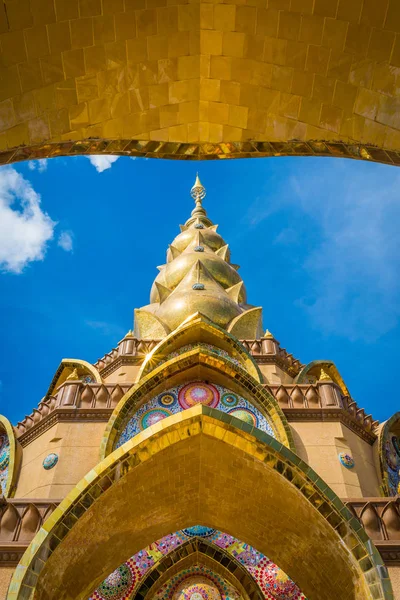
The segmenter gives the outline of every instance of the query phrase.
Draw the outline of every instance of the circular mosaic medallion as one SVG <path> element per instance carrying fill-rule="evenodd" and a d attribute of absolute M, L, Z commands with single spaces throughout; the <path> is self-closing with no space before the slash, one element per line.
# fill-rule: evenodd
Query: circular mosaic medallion
<path fill-rule="evenodd" d="M 170 411 L 163 409 L 152 409 L 147 412 L 141 417 L 140 424 L 142 430 L 143 430 L 149 427 L 171 415 Z"/>
<path fill-rule="evenodd" d="M 207 578 L 202 576 L 193 576 L 184 580 L 177 588 L 173 596 L 173 600 L 221 600 L 221 595 L 215 583 Z"/>
<path fill-rule="evenodd" d="M 257 579 L 263 592 L 268 592 L 275 600 L 296 600 L 301 598 L 301 592 L 297 586 L 281 569 L 271 562 L 270 562 L 263 568 L 257 571 L 256 579 Z"/>
<path fill-rule="evenodd" d="M 179 403 L 183 409 L 187 409 L 197 404 L 203 404 L 214 408 L 218 405 L 219 399 L 219 392 L 215 386 L 201 382 L 195 382 L 186 385 L 180 390 L 178 398 Z"/>
<path fill-rule="evenodd" d="M 225 406 L 229 408 L 234 407 L 238 404 L 238 399 L 236 395 L 232 393 L 226 393 L 222 395 L 221 399 L 221 403 Z"/>
<path fill-rule="evenodd" d="M 123 564 L 107 577 L 102 583 L 97 590 L 98 595 L 104 600 L 120 600 L 126 597 L 126 594 L 130 591 L 135 579 L 134 573 L 127 564 Z"/>
<path fill-rule="evenodd" d="M 209 537 L 214 534 L 216 530 L 205 526 L 196 525 L 182 530 L 184 534 L 190 537 L 196 537 L 194 536 L 205 538 Z"/>
<path fill-rule="evenodd" d="M 241 408 L 243 407 L 235 409 L 229 411 L 229 414 L 253 426 L 257 426 L 257 418 L 255 414 L 247 408 Z"/>
<path fill-rule="evenodd" d="M 58 460 L 58 455 L 55 453 L 51 453 L 45 457 L 42 464 L 43 464 L 44 469 L 47 470 L 51 469 L 57 464 Z"/>
<path fill-rule="evenodd" d="M 0 436 L 0 471 L 1 471 L 5 470 L 8 466 L 9 462 L 9 457 L 10 451 L 8 441 L 8 437 L 4 435 Z"/>
<path fill-rule="evenodd" d="M 347 468 L 351 469 L 355 466 L 355 462 L 352 456 L 344 452 L 340 452 L 342 453 L 339 453 L 339 459 L 342 465 Z"/>
<path fill-rule="evenodd" d="M 167 393 L 160 396 L 159 400 L 159 404 L 163 406 L 170 406 L 174 404 L 176 400 L 175 396 L 169 393 Z"/>

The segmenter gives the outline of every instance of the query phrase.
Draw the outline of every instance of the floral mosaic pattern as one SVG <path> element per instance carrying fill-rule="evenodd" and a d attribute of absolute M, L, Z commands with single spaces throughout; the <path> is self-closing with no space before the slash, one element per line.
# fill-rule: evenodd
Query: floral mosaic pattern
<path fill-rule="evenodd" d="M 211 344 L 205 343 L 195 343 L 191 344 L 188 344 L 181 347 L 177 350 L 170 353 L 166 356 L 157 362 L 155 366 L 161 364 L 179 356 L 187 352 L 196 348 L 201 348 L 213 353 L 226 359 L 238 366 L 244 368 L 243 363 L 239 360 L 233 357 L 226 351 L 215 346 Z M 192 289 L 202 289 L 205 287 L 194 287 L 203 284 L 194 284 Z"/>
<path fill-rule="evenodd" d="M 139 408 L 124 426 L 123 430 L 116 444 L 117 448 L 142 431 L 161 420 L 198 404 L 206 405 L 232 415 L 261 430 L 275 437 L 275 433 L 265 416 L 247 400 L 227 389 L 218 385 L 197 381 L 175 387 L 163 392 Z"/>
<path fill-rule="evenodd" d="M 400 438 L 390 433 L 385 444 L 385 455 L 387 467 L 389 491 L 390 495 L 395 496 L 398 492 L 400 481 Z"/>
<path fill-rule="evenodd" d="M 295 583 L 276 565 L 266 557 L 251 546 L 240 541 L 230 535 L 217 530 L 197 525 L 168 535 L 150 545 L 133 556 L 106 579 L 93 594 L 89 600 L 128 600 L 133 597 L 138 585 L 149 570 L 164 556 L 187 541 L 195 537 L 206 538 L 208 542 L 223 549 L 241 563 L 257 582 L 265 600 L 307 600 Z M 164 596 L 155 597 L 159 600 L 164 599 L 182 600 L 186 597 L 170 595 L 179 589 L 178 585 L 181 579 L 173 578 L 160 589 L 159 594 L 163 590 Z M 220 583 L 218 588 L 222 600 L 236 600 L 235 596 L 224 596 L 224 586 Z M 204 600 L 208 596 L 192 597 L 186 596 L 192 600 Z M 188 570 L 182 574 L 187 576 L 194 572 Z M 200 571 L 204 575 L 210 576 L 210 572 Z M 210 600 L 214 600 L 215 596 L 209 596 Z M 202 592 L 192 590 L 193 594 Z M 201 564 L 193 567 L 201 568 Z M 129 569 L 130 575 L 126 574 Z"/>
<path fill-rule="evenodd" d="M 240 600 L 241 596 L 232 586 L 221 577 L 203 565 L 195 565 L 193 568 L 186 569 L 173 578 L 166 584 L 161 587 L 154 596 L 154 600 Z"/>
<path fill-rule="evenodd" d="M 7 486 L 10 456 L 10 447 L 8 435 L 5 433 L 1 433 L 0 438 L 0 491 L 3 496 L 6 492 Z"/>

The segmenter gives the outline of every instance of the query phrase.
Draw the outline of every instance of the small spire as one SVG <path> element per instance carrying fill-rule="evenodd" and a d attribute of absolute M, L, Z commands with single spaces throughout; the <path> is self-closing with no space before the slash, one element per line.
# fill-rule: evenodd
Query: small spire
<path fill-rule="evenodd" d="M 72 381 L 79 380 L 79 376 L 76 368 L 73 369 L 73 370 L 66 379 L 66 381 Z"/>
<path fill-rule="evenodd" d="M 195 182 L 190 192 L 192 197 L 195 201 L 196 206 L 191 213 L 192 217 L 206 216 L 206 212 L 202 205 L 202 201 L 206 195 L 206 190 L 203 185 L 202 185 L 197 172 Z"/>
<path fill-rule="evenodd" d="M 265 332 L 264 337 L 264 338 L 269 339 L 273 339 L 274 337 L 272 333 L 267 329 Z"/>
<path fill-rule="evenodd" d="M 319 379 L 319 381 L 332 381 L 330 376 L 322 367 L 321 369 Z"/>

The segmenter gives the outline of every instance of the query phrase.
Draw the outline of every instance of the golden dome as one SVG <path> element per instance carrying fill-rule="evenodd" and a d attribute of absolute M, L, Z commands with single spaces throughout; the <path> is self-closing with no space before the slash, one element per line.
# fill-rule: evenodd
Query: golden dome
<path fill-rule="evenodd" d="M 159 268 L 159 272 L 152 286 L 149 305 L 135 311 L 135 336 L 149 339 L 157 334 L 162 337 L 176 328 L 192 314 L 199 313 L 207 317 L 216 324 L 229 330 L 240 332 L 244 337 L 253 338 L 261 332 L 261 309 L 246 304 L 246 293 L 243 281 L 237 271 L 238 266 L 231 264 L 229 247 L 220 235 L 216 232 L 217 226 L 208 218 L 201 201 L 207 194 L 197 175 L 191 194 L 195 201 L 195 206 L 190 217 L 181 228 L 181 233 L 174 239 L 167 252 L 167 262 Z"/>

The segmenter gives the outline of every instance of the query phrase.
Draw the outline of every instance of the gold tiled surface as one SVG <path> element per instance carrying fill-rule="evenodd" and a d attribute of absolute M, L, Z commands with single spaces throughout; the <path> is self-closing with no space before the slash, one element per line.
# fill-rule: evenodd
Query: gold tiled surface
<path fill-rule="evenodd" d="M 290 575 L 310 599 L 327 600 L 392 600 L 393 596 L 387 572 L 379 555 L 358 521 L 314 471 L 287 448 L 266 434 L 235 418 L 205 406 L 198 406 L 170 417 L 142 432 L 110 455 L 88 473 L 46 521 L 24 555 L 14 575 L 7 596 L 8 600 L 85 599 L 103 579 L 129 556 L 166 534 L 194 523 L 199 523 L 225 531 L 245 541 L 267 555 Z M 308 560 L 294 560 L 294 556 L 308 556 Z M 101 527 L 93 527 L 93 523 L 101 523 Z"/>
<path fill-rule="evenodd" d="M 289 154 L 346 155 L 399 165 L 400 135 L 399 85 L 400 79 L 400 5 L 399 0 L 215 0 L 59 0 L 7 0 L 0 6 L 0 151 L 4 151 L 3 162 L 21 159 L 21 154 L 7 152 L 18 147 L 28 147 L 28 157 L 93 152 L 140 154 L 180 158 L 203 158 Z M 82 146 L 68 143 L 87 140 Z"/>

